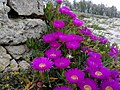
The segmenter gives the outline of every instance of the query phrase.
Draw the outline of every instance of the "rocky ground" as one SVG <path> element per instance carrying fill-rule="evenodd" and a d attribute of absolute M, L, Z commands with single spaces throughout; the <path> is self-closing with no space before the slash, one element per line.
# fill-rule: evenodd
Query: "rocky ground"
<path fill-rule="evenodd" d="M 94 33 L 101 34 L 107 38 L 108 38 L 112 45 L 112 43 L 114 43 L 118 44 L 119 48 L 120 46 L 120 18 L 104 18 L 90 17 L 91 18 L 86 18 L 82 19 L 86 22 L 86 25 L 92 30 L 93 30 Z"/>

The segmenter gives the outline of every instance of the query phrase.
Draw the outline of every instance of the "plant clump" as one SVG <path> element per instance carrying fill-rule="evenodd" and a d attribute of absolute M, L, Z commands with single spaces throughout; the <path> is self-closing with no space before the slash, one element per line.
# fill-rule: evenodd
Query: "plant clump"
<path fill-rule="evenodd" d="M 45 7 L 45 12 L 46 22 L 48 25 L 48 32 L 44 34 L 41 38 L 41 40 L 28 39 L 27 43 L 28 47 L 33 51 L 31 58 L 32 60 L 30 61 L 31 65 L 30 69 L 25 73 L 27 74 L 22 73 L 18 74 L 17 78 L 21 84 L 22 89 L 25 88 L 25 90 L 37 90 L 35 89 L 42 90 L 120 90 L 120 65 L 119 67 L 120 62 L 120 58 L 119 51 L 117 45 L 112 44 L 114 45 L 111 46 L 109 41 L 108 40 L 108 39 L 103 36 L 99 36 L 94 34 L 89 28 L 85 26 L 84 21 L 79 19 L 75 13 L 71 11 L 69 7 L 67 6 L 62 6 L 62 0 L 56 0 L 57 3 L 55 8 L 49 1 L 48 3 L 46 9 Z M 6 87 L 4 88 L 10 88 L 8 87 L 10 86 Z"/>

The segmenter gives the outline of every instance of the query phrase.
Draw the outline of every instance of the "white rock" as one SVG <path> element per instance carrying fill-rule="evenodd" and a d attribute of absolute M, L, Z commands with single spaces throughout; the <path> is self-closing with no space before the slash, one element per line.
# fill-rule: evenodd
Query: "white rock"
<path fill-rule="evenodd" d="M 40 19 L 27 19 L 21 20 L 23 19 L 18 19 L 16 20 L 11 20 L 11 22 L 9 24 L 1 26 L 0 29 L 0 44 L 15 45 L 22 43 L 24 43 L 27 39 L 28 38 L 33 38 L 31 37 L 36 38 L 40 38 L 40 33 L 44 32 L 42 31 L 47 31 L 47 27 L 45 23 L 45 22 Z"/>
<path fill-rule="evenodd" d="M 8 54 L 6 52 L 5 47 L 4 49 L 1 45 L 0 47 L 0 71 L 3 71 L 10 63 L 11 56 Z"/>
<path fill-rule="evenodd" d="M 14 59 L 18 59 L 22 57 L 22 56 L 26 50 L 24 45 L 20 45 L 18 46 L 7 46 L 5 47 L 7 50 L 11 55 Z"/>
<path fill-rule="evenodd" d="M 19 63 L 19 65 L 21 68 L 22 69 L 28 69 L 29 66 L 30 68 L 30 64 L 27 62 L 23 60 Z"/>
<path fill-rule="evenodd" d="M 12 71 L 17 71 L 18 70 L 18 66 L 17 62 L 13 59 L 12 61 L 11 59 L 10 68 Z"/>
<path fill-rule="evenodd" d="M 43 5 L 44 5 L 42 0 L 9 0 L 8 5 L 13 9 L 20 15 L 29 15 L 33 14 L 42 15 L 44 14 L 43 9 Z"/>

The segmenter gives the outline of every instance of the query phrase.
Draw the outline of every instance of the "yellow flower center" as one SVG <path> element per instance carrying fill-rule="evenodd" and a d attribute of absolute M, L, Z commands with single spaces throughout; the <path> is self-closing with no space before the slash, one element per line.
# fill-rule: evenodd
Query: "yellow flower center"
<path fill-rule="evenodd" d="M 84 85 L 84 90 L 92 90 L 91 86 L 89 85 Z"/>
<path fill-rule="evenodd" d="M 103 75 L 100 71 L 96 71 L 95 74 L 95 75 L 99 76 Z"/>
<path fill-rule="evenodd" d="M 41 68 L 45 67 L 47 65 L 44 63 L 40 63 L 39 66 Z"/>
<path fill-rule="evenodd" d="M 57 55 L 53 53 L 54 54 L 49 55 L 55 57 Z"/>
<path fill-rule="evenodd" d="M 70 77 L 74 80 L 78 80 L 78 76 L 74 75 L 73 75 Z"/>
<path fill-rule="evenodd" d="M 112 90 L 114 89 L 110 86 L 108 86 L 104 89 L 107 90 Z"/>

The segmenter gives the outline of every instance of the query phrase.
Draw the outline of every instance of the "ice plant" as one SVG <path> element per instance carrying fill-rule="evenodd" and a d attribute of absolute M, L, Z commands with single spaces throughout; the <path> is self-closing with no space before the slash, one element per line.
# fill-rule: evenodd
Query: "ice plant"
<path fill-rule="evenodd" d="M 86 29 L 82 30 L 79 31 L 84 35 L 91 35 L 92 34 L 91 29 L 90 31 L 87 27 Z"/>
<path fill-rule="evenodd" d="M 90 39 L 94 41 L 98 39 L 96 35 L 92 34 L 90 35 Z"/>
<path fill-rule="evenodd" d="M 107 78 L 110 74 L 110 70 L 105 67 L 101 67 L 99 68 L 93 68 L 95 69 L 91 68 L 88 68 L 90 75 L 95 78 L 100 79 L 102 80 Z"/>
<path fill-rule="evenodd" d="M 51 70 L 49 69 L 53 67 L 52 66 L 54 63 L 52 61 L 45 57 L 38 57 L 36 58 L 32 61 L 31 66 L 33 69 L 38 70 L 41 72 L 43 72 L 47 70 Z"/>
<path fill-rule="evenodd" d="M 81 51 L 87 53 L 91 52 L 91 51 L 88 46 L 83 46 L 81 50 L 83 50 Z"/>
<path fill-rule="evenodd" d="M 93 33 L 92 32 L 89 28 L 85 26 L 84 21 L 79 19 L 78 18 L 75 13 L 71 11 L 71 9 L 67 6 L 63 6 L 62 2 L 64 1 L 62 0 L 56 0 L 57 3 L 55 9 L 54 6 L 49 1 L 48 6 L 45 10 L 46 12 L 45 18 L 46 17 L 48 25 L 49 34 L 44 35 L 42 38 L 45 44 L 48 43 L 40 49 L 34 51 L 38 52 L 32 56 L 39 56 L 33 60 L 31 64 L 31 66 L 34 70 L 38 70 L 36 74 L 34 78 L 38 78 L 37 77 L 38 72 L 42 72 L 38 77 L 41 79 L 34 84 L 39 88 L 48 87 L 45 89 L 62 90 L 78 90 L 76 89 L 85 90 L 120 90 L 120 83 L 119 85 L 120 79 L 120 72 L 119 72 L 115 70 L 110 70 L 112 67 L 117 68 L 119 68 L 117 63 L 116 67 L 115 64 L 117 62 L 118 64 L 117 60 L 116 58 L 119 56 L 119 52 L 117 48 L 113 45 L 110 49 L 110 44 L 108 43 L 108 39 L 104 38 L 103 36 L 99 37 Z M 115 63 L 110 63 L 106 65 L 106 62 L 111 60 L 116 61 Z M 41 56 L 41 50 L 43 53 L 44 51 L 44 57 L 38 57 Z M 37 45 L 36 46 L 44 45 L 40 43 L 41 44 Z M 65 86 L 58 86 L 60 85 L 67 85 Z M 44 72 L 44 77 L 42 77 L 43 73 Z M 46 49 L 42 51 L 42 48 Z M 50 70 L 50 72 L 45 72 L 46 71 L 47 71 Z M 70 88 L 66 86 L 70 86 L 72 88 Z M 54 68 L 52 68 L 53 66 L 54 64 Z M 59 10 L 57 11 L 54 10 Z M 111 67 L 109 68 L 106 67 Z"/>
<path fill-rule="evenodd" d="M 65 25 L 65 23 L 61 20 L 54 20 L 53 23 L 52 23 L 54 27 L 59 29 L 64 27 Z"/>
<path fill-rule="evenodd" d="M 84 79 L 81 83 L 78 83 L 78 85 L 80 89 L 81 90 L 99 90 L 96 82 L 90 78 L 88 78 Z"/>
<path fill-rule="evenodd" d="M 97 68 L 103 67 L 103 64 L 101 59 L 97 58 L 89 57 L 86 62 L 88 68 L 94 68 L 92 69 Z"/>
<path fill-rule="evenodd" d="M 66 42 L 67 40 L 67 42 L 71 41 L 75 41 L 80 42 L 84 40 L 85 39 L 81 36 L 74 34 L 67 34 Z"/>
<path fill-rule="evenodd" d="M 56 40 L 53 36 L 52 34 L 47 34 L 42 37 L 44 42 L 46 43 L 50 43 Z"/>
<path fill-rule="evenodd" d="M 113 45 L 110 49 L 110 52 L 109 50 L 108 54 L 115 59 L 117 58 L 118 53 L 118 49 L 115 47 Z"/>
<path fill-rule="evenodd" d="M 70 69 L 65 72 L 65 76 L 68 82 L 71 83 L 77 83 L 83 80 L 84 78 L 84 71 L 83 73 L 80 69 L 76 68 L 72 68 Z"/>
<path fill-rule="evenodd" d="M 53 41 L 55 42 L 51 42 L 50 45 L 52 48 L 58 48 L 60 45 L 61 44 L 57 41 Z"/>
<path fill-rule="evenodd" d="M 102 81 L 100 90 L 120 90 L 119 83 L 120 82 L 114 81 L 108 81 L 104 80 L 106 81 Z"/>
<path fill-rule="evenodd" d="M 63 86 L 57 86 L 52 90 L 71 90 L 69 87 Z"/>
<path fill-rule="evenodd" d="M 73 19 L 77 17 L 76 14 L 71 11 L 69 11 L 68 15 Z"/>
<path fill-rule="evenodd" d="M 59 39 L 61 42 L 65 42 L 67 38 L 67 34 L 61 34 L 59 35 Z"/>
<path fill-rule="evenodd" d="M 64 34 L 62 33 L 64 32 L 57 31 L 55 32 L 53 32 L 51 33 L 55 39 L 59 39 L 59 36 Z"/>
<path fill-rule="evenodd" d="M 58 58 L 54 60 L 55 66 L 58 68 L 67 68 L 70 64 L 70 59 L 63 57 L 59 58 Z"/>
<path fill-rule="evenodd" d="M 90 52 L 88 53 L 89 57 L 91 57 L 99 59 L 103 56 L 99 53 L 95 52 Z"/>
<path fill-rule="evenodd" d="M 70 7 L 66 6 L 63 6 L 61 7 L 67 10 L 70 11 Z"/>
<path fill-rule="evenodd" d="M 98 39 L 102 45 L 103 44 L 104 44 L 108 42 L 108 39 L 107 38 L 99 37 Z"/>
<path fill-rule="evenodd" d="M 72 19 L 74 20 L 72 21 L 74 25 L 78 26 L 82 26 L 84 23 L 84 21 L 82 20 L 77 19 L 79 18 L 74 18 L 76 19 Z"/>
<path fill-rule="evenodd" d="M 69 15 L 70 9 L 68 6 L 63 6 L 58 9 L 61 14 L 64 14 Z"/>
<path fill-rule="evenodd" d="M 64 0 L 56 0 L 57 3 L 61 4 L 63 1 Z"/>
<path fill-rule="evenodd" d="M 114 81 L 115 80 L 116 81 L 120 81 L 118 80 L 119 72 L 116 70 L 110 70 L 110 74 L 107 78 L 107 80 Z"/>
<path fill-rule="evenodd" d="M 80 43 L 75 41 L 70 41 L 72 42 L 66 42 L 66 47 L 69 49 L 75 50 L 80 47 Z"/>
<path fill-rule="evenodd" d="M 46 56 L 51 59 L 55 59 L 60 57 L 61 55 L 61 50 L 58 50 L 54 48 L 51 48 L 47 50 L 46 49 L 45 54 Z"/>

